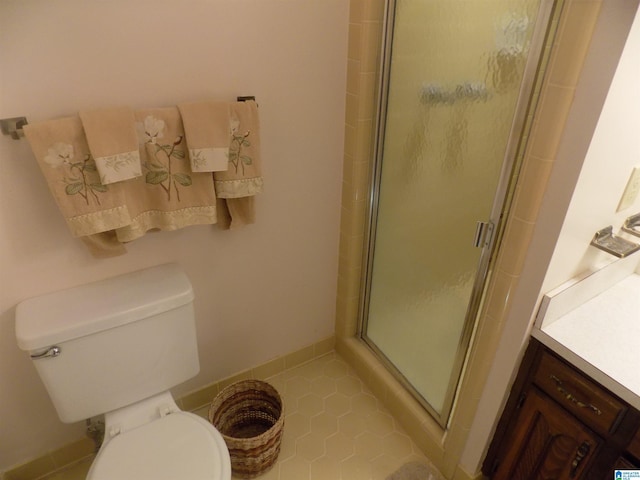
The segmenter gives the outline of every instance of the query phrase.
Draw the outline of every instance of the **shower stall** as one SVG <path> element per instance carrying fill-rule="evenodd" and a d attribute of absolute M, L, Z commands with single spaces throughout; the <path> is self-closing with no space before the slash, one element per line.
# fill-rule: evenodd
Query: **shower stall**
<path fill-rule="evenodd" d="M 374 175 L 372 181 L 368 237 L 361 300 L 361 337 L 443 427 L 447 424 L 477 316 L 508 199 L 519 153 L 526 139 L 527 113 L 535 81 L 541 70 L 542 53 L 556 2 L 541 0 L 397 0 L 388 2 Z"/>

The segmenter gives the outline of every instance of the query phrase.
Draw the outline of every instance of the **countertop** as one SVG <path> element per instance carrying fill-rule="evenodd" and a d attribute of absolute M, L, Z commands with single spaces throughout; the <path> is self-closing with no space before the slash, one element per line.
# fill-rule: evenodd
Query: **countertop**
<path fill-rule="evenodd" d="M 640 410 L 640 275 L 636 273 L 622 273 L 622 279 L 616 279 L 611 285 L 603 284 L 603 290 L 575 307 L 562 308 L 560 313 L 551 318 L 539 318 L 532 335 L 575 366 L 636 408 Z M 565 298 L 575 294 L 583 287 L 577 282 L 566 290 L 555 295 L 556 305 L 562 304 Z M 547 301 L 547 306 L 543 305 L 548 312 L 554 311 L 553 302 Z M 600 283 L 591 278 L 591 284 Z M 547 298 L 553 300 L 553 296 Z"/>

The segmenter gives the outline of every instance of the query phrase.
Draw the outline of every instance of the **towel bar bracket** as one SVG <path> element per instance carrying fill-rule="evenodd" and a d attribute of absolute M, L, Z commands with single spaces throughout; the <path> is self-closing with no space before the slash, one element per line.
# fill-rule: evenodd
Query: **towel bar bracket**
<path fill-rule="evenodd" d="M 12 118 L 0 119 L 0 129 L 3 135 L 7 135 L 16 140 L 19 140 L 24 134 L 22 129 L 24 125 L 28 123 L 26 117 L 16 117 Z"/>

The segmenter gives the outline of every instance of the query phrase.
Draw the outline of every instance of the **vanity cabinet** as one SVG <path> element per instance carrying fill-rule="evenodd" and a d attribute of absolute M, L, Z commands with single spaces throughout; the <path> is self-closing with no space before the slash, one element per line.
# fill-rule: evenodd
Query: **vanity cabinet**
<path fill-rule="evenodd" d="M 614 469 L 640 469 L 640 412 L 629 405 L 532 338 L 524 357 L 483 466 L 483 474 L 494 480 L 565 479 L 612 479 Z"/>
<path fill-rule="evenodd" d="M 619 465 L 625 464 L 631 466 L 619 466 L 620 469 L 624 468 L 631 469 L 640 469 L 640 427 L 627 447 L 625 453 L 625 457 L 621 457 L 619 460 Z"/>

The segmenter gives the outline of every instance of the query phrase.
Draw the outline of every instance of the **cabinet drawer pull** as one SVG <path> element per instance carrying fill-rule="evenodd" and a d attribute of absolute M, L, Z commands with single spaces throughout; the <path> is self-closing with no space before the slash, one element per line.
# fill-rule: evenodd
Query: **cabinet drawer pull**
<path fill-rule="evenodd" d="M 585 441 L 579 446 L 574 459 L 571 466 L 570 475 L 571 478 L 575 477 L 577 472 L 578 468 L 585 457 L 589 454 L 591 445 Z"/>
<path fill-rule="evenodd" d="M 602 411 L 591 403 L 585 403 L 580 401 L 572 394 L 565 389 L 563 385 L 563 381 L 554 375 L 550 375 L 550 377 L 556 384 L 556 388 L 565 398 L 573 403 L 577 406 L 581 408 L 587 408 L 593 411 L 597 415 L 601 415 Z"/>

